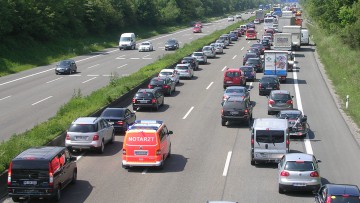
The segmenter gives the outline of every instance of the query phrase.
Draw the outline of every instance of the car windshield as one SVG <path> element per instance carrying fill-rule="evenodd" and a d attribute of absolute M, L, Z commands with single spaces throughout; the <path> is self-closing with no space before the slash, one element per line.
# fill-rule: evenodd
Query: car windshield
<path fill-rule="evenodd" d="M 71 64 L 70 63 L 70 61 L 61 61 L 59 64 L 59 65 L 64 66 Z"/>
<path fill-rule="evenodd" d="M 142 45 L 150 45 L 150 43 L 144 42 L 143 41 Z"/>
<path fill-rule="evenodd" d="M 196 52 L 192 54 L 195 56 L 203 56 L 203 53 L 200 53 Z"/>
<path fill-rule="evenodd" d="M 161 85 L 165 84 L 165 80 L 159 79 L 153 79 L 150 81 L 150 85 Z"/>
<path fill-rule="evenodd" d="M 256 133 L 256 142 L 261 143 L 283 143 L 285 138 L 284 131 L 276 130 L 257 130 Z"/>
<path fill-rule="evenodd" d="M 78 132 L 82 133 L 95 132 L 97 131 L 96 126 L 95 124 L 74 124 L 70 125 L 70 126 L 68 130 L 68 132 Z"/>
<path fill-rule="evenodd" d="M 290 171 L 314 171 L 315 169 L 313 162 L 309 161 L 287 161 L 284 169 Z"/>
<path fill-rule="evenodd" d="M 247 33 L 255 33 L 255 31 L 253 30 L 247 30 Z"/>
<path fill-rule="evenodd" d="M 131 41 L 131 37 L 121 37 L 120 41 L 127 42 L 127 41 Z"/>
<path fill-rule="evenodd" d="M 289 94 L 272 94 L 271 97 L 271 99 L 276 100 L 290 100 L 291 98 Z"/>
<path fill-rule="evenodd" d="M 259 60 L 255 59 L 249 58 L 247 62 L 253 64 L 259 64 L 260 63 Z"/>
<path fill-rule="evenodd" d="M 151 93 L 142 92 L 138 92 L 137 94 L 136 92 L 135 98 L 138 98 L 151 99 L 153 98 L 153 94 Z"/>
<path fill-rule="evenodd" d="M 102 112 L 101 117 L 124 117 L 124 113 L 125 113 L 124 109 L 106 109 Z"/>
<path fill-rule="evenodd" d="M 281 113 L 279 116 L 279 118 L 284 118 L 282 119 L 286 118 L 290 119 L 294 119 L 298 118 L 301 114 L 300 113 L 296 113 L 292 112 L 293 113 Z"/>
<path fill-rule="evenodd" d="M 225 110 L 230 109 L 245 109 L 245 105 L 244 101 L 240 100 L 228 100 L 226 101 L 225 102 L 223 107 Z"/>
<path fill-rule="evenodd" d="M 241 67 L 240 69 L 245 72 L 249 72 L 253 71 L 253 68 L 251 67 Z"/>
<path fill-rule="evenodd" d="M 160 72 L 160 75 L 172 75 L 172 72 Z"/>
<path fill-rule="evenodd" d="M 166 43 L 169 44 L 175 44 L 175 41 L 174 40 L 170 40 Z"/>
<path fill-rule="evenodd" d="M 189 68 L 186 66 L 176 66 L 176 69 L 183 70 L 187 70 Z"/>
<path fill-rule="evenodd" d="M 203 50 L 206 51 L 211 50 L 211 47 L 204 47 Z"/>
<path fill-rule="evenodd" d="M 226 72 L 225 76 L 228 77 L 232 78 L 235 77 L 239 77 L 240 75 L 240 73 L 238 72 L 237 72 L 230 71 Z"/>
<path fill-rule="evenodd" d="M 234 93 L 245 93 L 245 88 L 236 88 L 238 89 L 233 88 L 229 88 L 225 90 L 225 93 L 229 93 L 227 94 Z"/>
<path fill-rule="evenodd" d="M 277 83 L 277 78 L 271 77 L 265 77 L 261 79 L 261 82 L 264 83 Z"/>

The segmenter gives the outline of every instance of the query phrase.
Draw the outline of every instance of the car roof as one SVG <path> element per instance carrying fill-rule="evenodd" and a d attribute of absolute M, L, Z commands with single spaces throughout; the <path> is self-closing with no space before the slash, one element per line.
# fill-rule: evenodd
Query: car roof
<path fill-rule="evenodd" d="M 186 64 L 177 64 L 176 67 L 182 66 L 186 66 L 187 67 L 191 65 L 188 63 L 184 63 Z"/>
<path fill-rule="evenodd" d="M 149 41 L 143 41 L 145 42 L 141 42 L 144 43 L 152 43 Z"/>
<path fill-rule="evenodd" d="M 245 101 L 245 98 L 241 96 L 231 96 L 233 97 L 229 97 L 226 101 L 236 101 L 240 102 Z"/>
<path fill-rule="evenodd" d="M 32 158 L 33 159 L 39 159 L 48 160 L 52 158 L 57 154 L 62 151 L 65 147 L 49 146 L 44 146 L 40 147 L 36 147 L 30 148 L 24 151 L 15 157 L 13 160 L 20 160 Z"/>
<path fill-rule="evenodd" d="M 163 69 L 159 72 L 174 72 L 176 70 L 172 69 Z"/>
<path fill-rule="evenodd" d="M 304 153 L 287 153 L 289 154 L 285 154 L 285 157 L 287 161 L 313 161 L 313 155 Z"/>
<path fill-rule="evenodd" d="M 142 88 L 143 89 L 140 89 L 136 92 L 138 93 L 149 92 L 153 92 L 157 89 Z"/>
<path fill-rule="evenodd" d="M 277 78 L 279 76 L 275 75 L 263 75 L 262 78 L 268 78 L 266 77 L 271 78 L 269 77 L 273 78 Z"/>
<path fill-rule="evenodd" d="M 129 127 L 128 131 L 141 130 L 139 131 L 147 130 L 151 130 L 156 131 L 165 123 L 161 120 L 136 120 L 133 125 L 129 126 Z"/>
<path fill-rule="evenodd" d="M 286 90 L 273 90 L 272 89 L 271 94 L 290 94 L 290 92 Z"/>
<path fill-rule="evenodd" d="M 358 186 L 354 185 L 344 184 L 328 184 L 324 185 L 328 188 L 328 193 L 332 195 L 340 195 L 347 194 L 351 196 L 360 196 L 360 192 Z"/>
<path fill-rule="evenodd" d="M 288 114 L 286 113 L 290 114 L 293 114 L 302 113 L 300 110 L 296 109 L 292 109 L 290 110 L 282 110 L 281 109 L 280 114 Z"/>
<path fill-rule="evenodd" d="M 213 48 L 210 46 L 205 46 L 202 48 L 207 48 L 208 47 Z"/>
<path fill-rule="evenodd" d="M 252 58 L 248 58 L 248 62 L 250 60 L 258 60 L 259 62 L 260 58 L 259 57 L 256 57 Z"/>
<path fill-rule="evenodd" d="M 150 80 L 152 81 L 153 80 L 163 80 L 167 77 L 161 76 L 156 76 L 158 77 L 154 77 Z"/>
<path fill-rule="evenodd" d="M 80 117 L 78 118 L 71 123 L 73 124 L 94 124 L 98 118 L 99 117 Z"/>
<path fill-rule="evenodd" d="M 246 66 L 242 66 L 239 68 L 253 68 L 253 66 L 249 66 L 245 65 Z"/>
<path fill-rule="evenodd" d="M 193 52 L 193 54 L 198 53 L 204 54 L 202 53 L 204 52 Z"/>

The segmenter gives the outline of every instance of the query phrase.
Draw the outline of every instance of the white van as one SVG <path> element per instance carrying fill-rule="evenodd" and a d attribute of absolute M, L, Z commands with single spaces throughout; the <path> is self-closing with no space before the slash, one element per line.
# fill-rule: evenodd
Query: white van
<path fill-rule="evenodd" d="M 276 163 L 280 161 L 283 155 L 289 152 L 289 146 L 290 142 L 289 137 L 288 122 L 286 119 L 270 118 L 261 118 L 255 119 L 251 130 L 251 151 L 250 153 L 251 165 L 255 165 L 256 162 L 274 162 Z"/>
<path fill-rule="evenodd" d="M 136 49 L 136 41 L 135 34 L 133 33 L 123 33 L 120 38 L 119 43 L 119 48 L 120 50 L 125 49 Z"/>
<path fill-rule="evenodd" d="M 308 29 L 301 29 L 301 44 L 308 45 L 309 43 L 309 33 Z"/>

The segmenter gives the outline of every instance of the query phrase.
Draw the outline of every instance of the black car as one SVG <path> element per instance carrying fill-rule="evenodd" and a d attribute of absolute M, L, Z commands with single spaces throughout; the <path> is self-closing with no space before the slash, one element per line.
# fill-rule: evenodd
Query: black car
<path fill-rule="evenodd" d="M 17 155 L 9 164 L 7 183 L 9 196 L 11 197 L 14 202 L 24 201 L 22 199 L 39 198 L 51 199 L 58 202 L 60 199 L 62 190 L 70 183 L 74 184 L 77 180 L 77 170 L 76 157 L 72 156 L 66 147 L 59 147 L 47 146 L 43 147 L 30 148 Z"/>
<path fill-rule="evenodd" d="M 268 39 L 264 39 L 259 42 L 264 46 L 265 50 L 270 50 L 271 48 L 271 44 L 269 40 Z"/>
<path fill-rule="evenodd" d="M 55 68 L 55 74 L 69 74 L 76 73 L 77 71 L 77 66 L 74 60 L 70 59 L 66 59 L 68 60 L 63 60 L 58 63 Z"/>
<path fill-rule="evenodd" d="M 265 95 L 269 95 L 272 90 L 279 90 L 280 88 L 280 82 L 277 76 L 275 75 L 265 75 L 260 79 L 259 84 L 259 94 L 260 96 Z"/>
<path fill-rule="evenodd" d="M 241 97 L 229 97 L 228 99 L 222 102 L 221 121 L 222 126 L 225 126 L 228 121 L 246 122 L 250 127 L 253 118 L 252 117 L 252 110 L 253 108 L 251 103 L 248 99 Z"/>
<path fill-rule="evenodd" d="M 164 96 L 160 88 L 156 88 L 154 89 L 139 89 L 138 91 L 135 95 L 132 100 L 132 106 L 133 110 L 138 110 L 141 108 L 152 108 L 156 110 L 158 110 L 160 106 L 162 106 L 164 103 Z"/>
<path fill-rule="evenodd" d="M 262 43 L 255 43 L 250 46 L 253 47 L 254 47 L 259 49 L 261 53 L 261 55 L 263 55 L 265 50 L 265 48 Z"/>
<path fill-rule="evenodd" d="M 184 57 L 181 61 L 182 64 L 184 64 L 188 63 L 192 65 L 193 69 L 194 70 L 198 70 L 199 68 L 199 61 L 195 58 L 190 56 L 188 57 Z"/>
<path fill-rule="evenodd" d="M 302 111 L 301 111 L 297 109 L 292 109 L 290 110 L 282 110 L 277 114 L 277 118 L 283 119 L 287 119 L 288 121 L 289 131 L 289 135 L 295 137 L 302 137 L 302 138 L 306 137 L 308 131 L 307 116 L 302 114 Z"/>
<path fill-rule="evenodd" d="M 133 112 L 132 112 L 127 108 L 106 108 L 101 114 L 100 116 L 110 124 L 114 126 L 115 132 L 124 132 L 129 128 L 127 127 L 131 125 L 135 122 L 136 118 L 136 114 Z"/>
<path fill-rule="evenodd" d="M 174 92 L 176 91 L 176 84 L 170 77 L 166 76 L 159 76 L 161 77 L 156 77 L 152 78 L 148 86 L 149 89 L 152 89 L 156 88 L 160 89 L 160 90 L 163 94 L 170 95 Z"/>
<path fill-rule="evenodd" d="M 255 53 L 259 58 L 261 54 L 261 53 L 260 49 L 256 47 L 251 47 L 246 51 L 249 53 Z"/>
<path fill-rule="evenodd" d="M 165 44 L 165 50 L 175 50 L 179 48 L 179 44 L 177 40 L 175 39 L 172 39 L 168 40 Z"/>
<path fill-rule="evenodd" d="M 315 201 L 318 203 L 359 203 L 360 201 L 360 191 L 357 185 L 343 184 L 326 184 L 321 186 L 319 190 L 315 196 Z"/>
<path fill-rule="evenodd" d="M 253 66 L 256 72 L 263 72 L 263 64 L 260 58 L 258 57 L 256 58 L 250 58 L 246 61 L 245 66 Z"/>
<path fill-rule="evenodd" d="M 254 53 L 251 53 L 247 52 L 243 57 L 243 65 L 245 65 L 245 64 L 249 58 L 258 58 L 258 55 Z"/>

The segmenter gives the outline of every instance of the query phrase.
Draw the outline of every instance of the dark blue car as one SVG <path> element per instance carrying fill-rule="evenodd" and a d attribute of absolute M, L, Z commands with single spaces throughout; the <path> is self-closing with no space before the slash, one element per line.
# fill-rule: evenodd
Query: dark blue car
<path fill-rule="evenodd" d="M 256 73 L 253 66 L 244 66 L 240 67 L 241 71 L 244 73 L 244 77 L 245 76 L 247 81 L 253 81 L 253 83 L 256 79 Z"/>
<path fill-rule="evenodd" d="M 237 41 L 238 39 L 238 32 L 235 31 L 231 31 L 229 34 L 230 40 L 233 41 Z"/>

